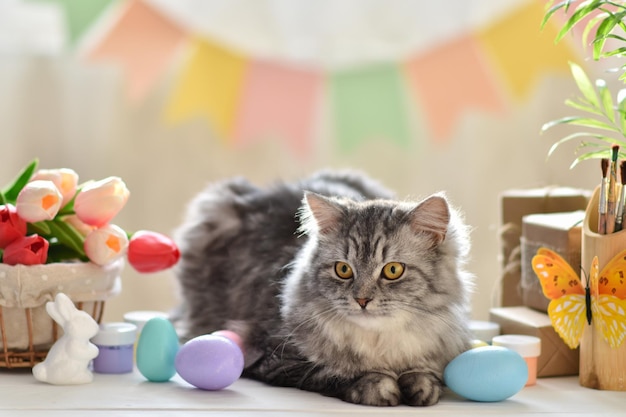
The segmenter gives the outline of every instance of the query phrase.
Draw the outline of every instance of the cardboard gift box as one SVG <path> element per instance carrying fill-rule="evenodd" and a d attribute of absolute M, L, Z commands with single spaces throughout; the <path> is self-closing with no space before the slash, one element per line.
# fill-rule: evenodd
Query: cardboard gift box
<path fill-rule="evenodd" d="M 547 187 L 531 189 L 511 189 L 500 194 L 501 209 L 500 252 L 502 272 L 501 277 L 501 306 L 516 306 L 523 305 L 523 295 L 521 285 L 521 242 L 523 217 L 530 214 L 568 212 L 580 210 L 585 210 L 591 195 L 591 191 L 567 187 Z"/>
<path fill-rule="evenodd" d="M 581 209 L 573 212 L 564 213 L 532 214 L 523 217 L 521 244 L 521 279 L 522 301 L 523 305 L 546 312 L 550 300 L 545 297 L 538 279 L 532 268 L 532 259 L 540 247 L 546 247 L 554 251 L 567 261 L 574 271 L 578 274 L 580 273 L 581 251 L 581 240 L 582 224 L 585 214 Z"/>
<path fill-rule="evenodd" d="M 538 359 L 537 372 L 537 377 L 577 375 L 579 371 L 579 349 L 570 349 L 555 331 L 547 314 L 522 306 L 520 307 L 511 307 L 491 308 L 490 313 L 490 321 L 500 324 L 502 334 L 515 334 L 535 336 L 541 339 L 541 353 Z"/>

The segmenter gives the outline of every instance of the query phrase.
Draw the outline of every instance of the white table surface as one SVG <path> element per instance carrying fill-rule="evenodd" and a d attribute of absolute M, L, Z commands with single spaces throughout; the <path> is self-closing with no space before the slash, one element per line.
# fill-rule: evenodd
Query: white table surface
<path fill-rule="evenodd" d="M 483 416 L 488 415 L 527 416 L 546 415 L 553 416 L 626 415 L 626 392 L 599 391 L 581 387 L 576 377 L 552 378 L 539 379 L 535 386 L 525 388 L 519 393 L 505 401 L 496 403 L 478 403 L 462 399 L 447 391 L 438 405 L 425 408 L 415 408 L 404 406 L 382 408 L 353 405 L 336 399 L 294 389 L 271 387 L 251 380 L 241 379 L 225 390 L 212 392 L 196 389 L 176 376 L 171 381 L 164 383 L 152 383 L 147 381 L 137 372 L 120 375 L 94 374 L 94 382 L 86 385 L 58 386 L 37 382 L 28 369 L 14 370 L 0 369 L 0 416 L 44 416 L 48 417 L 101 416 L 276 416 L 384 416 L 391 415 Z"/>

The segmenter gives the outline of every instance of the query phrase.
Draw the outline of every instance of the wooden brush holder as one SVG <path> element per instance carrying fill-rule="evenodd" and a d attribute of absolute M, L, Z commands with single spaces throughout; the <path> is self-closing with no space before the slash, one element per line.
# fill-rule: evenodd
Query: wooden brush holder
<path fill-rule="evenodd" d="M 593 323 L 589 326 L 585 326 L 580 345 L 580 367 L 579 380 L 581 385 L 590 388 L 603 390 L 626 391 L 626 341 L 617 348 L 611 348 L 604 338 L 601 331 L 595 327 Z M 626 229 L 610 234 L 598 234 L 598 216 L 599 186 L 594 192 L 586 211 L 582 230 L 581 273 L 589 273 L 594 256 L 598 257 L 600 271 L 617 253 L 626 248 Z"/>

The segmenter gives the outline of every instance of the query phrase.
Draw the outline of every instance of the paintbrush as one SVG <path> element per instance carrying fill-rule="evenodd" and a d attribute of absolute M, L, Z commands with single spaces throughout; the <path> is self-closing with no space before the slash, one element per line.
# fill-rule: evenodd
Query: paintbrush
<path fill-rule="evenodd" d="M 614 233 L 615 225 L 617 198 L 616 192 L 617 174 L 617 161 L 619 149 L 619 145 L 612 145 L 612 152 L 609 170 L 609 174 L 607 190 L 607 207 L 606 234 Z"/>
<path fill-rule="evenodd" d="M 606 234 L 606 230 L 607 196 L 607 176 L 608 172 L 609 162 L 608 158 L 602 158 L 601 161 L 602 178 L 600 188 L 600 193 L 598 207 L 598 234 Z"/>
<path fill-rule="evenodd" d="M 620 193 L 617 205 L 617 209 L 615 225 L 615 232 L 622 230 L 623 226 L 623 222 L 624 212 L 626 201 L 626 161 L 621 161 L 620 166 L 620 172 L 621 182 Z"/>

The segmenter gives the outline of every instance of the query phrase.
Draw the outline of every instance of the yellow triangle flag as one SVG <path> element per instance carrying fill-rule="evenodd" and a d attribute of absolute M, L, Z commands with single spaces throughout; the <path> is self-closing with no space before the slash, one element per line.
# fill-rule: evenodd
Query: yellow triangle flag
<path fill-rule="evenodd" d="M 246 58 L 220 46 L 210 43 L 203 39 L 194 39 L 192 47 L 191 55 L 174 89 L 167 107 L 165 116 L 167 122 L 178 123 L 186 119 L 198 116 L 206 117 L 218 136 L 223 139 L 228 139 L 232 138 L 244 78 L 248 63 Z"/>
<path fill-rule="evenodd" d="M 540 26 L 544 13 L 544 2 L 532 0 L 527 4 L 501 19 L 479 31 L 476 35 L 488 57 L 494 62 L 494 67 L 509 86 L 514 96 L 519 99 L 524 98 L 543 73 L 554 70 L 570 74 L 568 61 L 575 61 L 577 57 L 573 49 L 565 39 L 555 45 L 554 40 L 557 33 L 557 28 L 549 22 L 542 30 Z"/>

